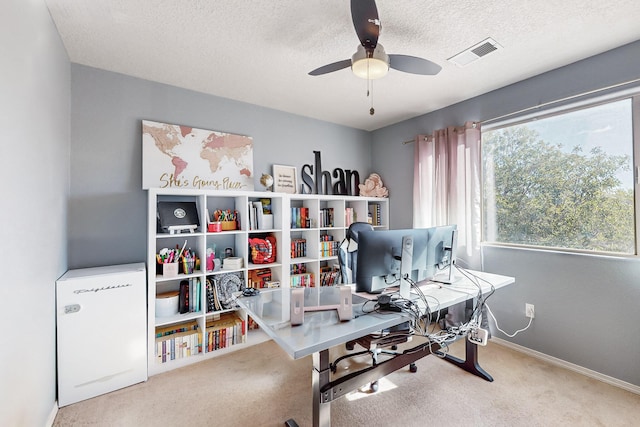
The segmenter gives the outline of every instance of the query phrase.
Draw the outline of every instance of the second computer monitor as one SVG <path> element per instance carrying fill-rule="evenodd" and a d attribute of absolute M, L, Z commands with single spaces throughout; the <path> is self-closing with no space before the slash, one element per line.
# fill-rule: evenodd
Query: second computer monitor
<path fill-rule="evenodd" d="M 401 286 L 401 266 L 403 242 L 404 237 L 411 237 L 413 247 L 410 267 L 406 266 L 402 267 L 403 272 L 408 273 L 408 279 L 416 283 L 426 280 L 436 280 L 442 282 L 449 283 L 453 281 L 453 265 L 456 259 L 457 231 L 456 225 L 449 225 L 427 228 L 367 231 L 360 231 L 358 241 L 358 253 L 356 275 L 356 292 L 380 293 L 389 286 Z"/>

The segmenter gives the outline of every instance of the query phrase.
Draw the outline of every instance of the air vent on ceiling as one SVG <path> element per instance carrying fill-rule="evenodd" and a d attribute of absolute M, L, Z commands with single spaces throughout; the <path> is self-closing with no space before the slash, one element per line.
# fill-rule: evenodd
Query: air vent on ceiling
<path fill-rule="evenodd" d="M 461 67 L 465 66 L 490 53 L 502 48 L 496 41 L 491 38 L 487 38 L 487 39 L 447 59 L 451 62 Z"/>

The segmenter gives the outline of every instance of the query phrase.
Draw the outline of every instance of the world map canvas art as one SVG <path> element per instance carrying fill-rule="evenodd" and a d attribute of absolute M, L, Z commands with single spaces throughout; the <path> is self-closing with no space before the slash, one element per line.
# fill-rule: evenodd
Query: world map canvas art
<path fill-rule="evenodd" d="M 189 127 L 143 120 L 142 136 L 143 150 L 143 189 L 156 188 L 178 188 L 220 190 L 246 190 L 250 191 L 254 189 L 253 174 L 253 141 L 251 137 Z"/>

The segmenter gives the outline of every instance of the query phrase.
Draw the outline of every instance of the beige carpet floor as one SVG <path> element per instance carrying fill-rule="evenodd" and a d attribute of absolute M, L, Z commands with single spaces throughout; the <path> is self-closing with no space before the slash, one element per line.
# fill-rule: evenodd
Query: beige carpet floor
<path fill-rule="evenodd" d="M 640 396 L 490 342 L 488 346 L 480 348 L 480 363 L 494 378 L 495 382 L 488 382 L 465 372 L 434 356 L 429 356 L 418 361 L 418 372 L 412 373 L 404 369 L 382 378 L 378 392 L 357 391 L 331 403 L 332 425 L 336 427 L 375 426 L 417 426 L 436 425 L 459 426 L 640 426 Z M 61 408 L 53 426 L 282 426 L 285 420 L 293 417 L 301 427 L 311 426 L 311 357 L 293 360 L 271 341 L 149 378 L 147 382 Z M 340 365 L 340 372 L 349 365 L 368 362 L 365 357 Z M 461 341 L 452 347 L 452 354 L 461 354 L 464 348 Z M 342 348 L 332 349 L 332 356 L 341 353 Z"/>

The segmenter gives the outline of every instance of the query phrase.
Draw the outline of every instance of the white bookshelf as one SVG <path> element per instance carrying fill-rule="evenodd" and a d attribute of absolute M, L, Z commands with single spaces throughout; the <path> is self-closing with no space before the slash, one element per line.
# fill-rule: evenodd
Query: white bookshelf
<path fill-rule="evenodd" d="M 152 375 L 187 365 L 265 341 L 267 336 L 259 331 L 247 331 L 244 342 L 211 351 L 206 348 L 204 335 L 208 321 L 232 313 L 248 325 L 249 321 L 245 311 L 235 308 L 207 313 L 206 282 L 227 273 L 233 272 L 242 276 L 243 283 L 246 287 L 251 270 L 267 268 L 271 269 L 271 280 L 279 282 L 281 287 L 289 287 L 291 282 L 291 269 L 295 264 L 303 265 L 308 272 L 314 275 L 314 285 L 319 285 L 320 270 L 324 267 L 338 264 L 337 253 L 321 253 L 320 247 L 322 236 L 331 236 L 336 246 L 344 239 L 348 225 L 345 213 L 349 208 L 354 212 L 356 221 L 367 221 L 368 212 L 371 206 L 378 206 L 381 222 L 375 228 L 388 229 L 388 199 L 367 197 L 290 194 L 268 192 L 243 192 L 227 191 L 150 189 L 148 195 L 148 372 Z M 201 335 L 202 351 L 194 355 L 178 358 L 161 363 L 157 361 L 156 332 L 158 328 L 179 326 L 195 322 Z M 157 231 L 157 204 L 162 201 L 174 201 L 196 202 L 200 225 L 193 233 L 170 234 Z M 156 296 L 165 292 L 178 291 L 182 280 L 200 281 L 200 310 L 192 312 L 161 317 L 156 316 L 155 307 Z M 181 273 L 174 277 L 163 276 L 157 268 L 156 254 L 163 248 L 180 248 L 186 243 L 186 247 L 195 252 L 200 259 L 200 268 L 189 274 Z M 267 264 L 251 264 L 248 241 L 252 237 L 262 237 L 270 235 L 275 237 L 277 252 L 275 262 Z M 249 203 L 270 198 L 274 224 L 265 229 L 250 229 Z M 215 210 L 238 211 L 240 227 L 235 230 L 211 232 L 207 230 L 207 213 L 212 216 Z M 207 248 L 212 248 L 215 243 L 216 258 L 224 258 L 225 249 L 231 248 L 234 256 L 242 259 L 242 268 L 207 271 L 206 258 Z M 309 214 L 309 227 L 292 227 L 292 208 L 307 207 Z M 304 237 L 307 245 L 306 257 L 291 258 L 291 242 Z M 324 224 L 320 223 L 323 212 L 333 211 L 333 222 Z"/>

